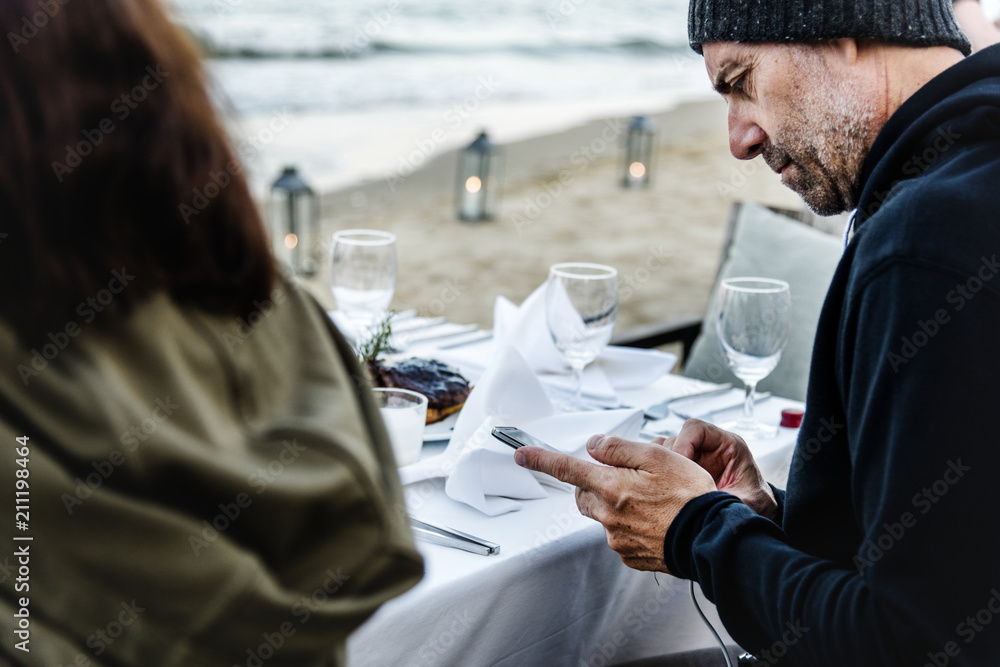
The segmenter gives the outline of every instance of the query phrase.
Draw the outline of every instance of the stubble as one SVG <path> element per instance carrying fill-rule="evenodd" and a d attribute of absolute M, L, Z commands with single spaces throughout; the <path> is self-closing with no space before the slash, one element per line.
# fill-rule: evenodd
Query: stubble
<path fill-rule="evenodd" d="M 863 97 L 846 79 L 833 76 L 820 56 L 810 46 L 801 46 L 796 57 L 796 81 L 789 99 L 793 102 L 785 117 L 787 121 L 765 150 L 764 158 L 772 168 L 778 168 L 790 159 L 792 163 L 783 175 L 785 185 L 796 191 L 808 206 L 819 215 L 831 215 L 856 208 L 860 193 L 860 178 L 864 163 L 874 139 L 876 111 L 874 102 Z"/>

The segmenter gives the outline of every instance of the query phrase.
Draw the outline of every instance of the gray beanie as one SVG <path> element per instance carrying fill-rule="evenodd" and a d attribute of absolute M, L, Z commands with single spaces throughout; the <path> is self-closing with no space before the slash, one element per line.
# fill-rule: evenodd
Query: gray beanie
<path fill-rule="evenodd" d="M 924 47 L 951 46 L 968 55 L 972 46 L 955 21 L 952 0 L 691 0 L 689 14 L 689 40 L 692 48 L 700 54 L 704 43 L 719 41 L 754 43 L 771 42 L 811 42 L 843 38 L 872 38 L 896 44 Z"/>

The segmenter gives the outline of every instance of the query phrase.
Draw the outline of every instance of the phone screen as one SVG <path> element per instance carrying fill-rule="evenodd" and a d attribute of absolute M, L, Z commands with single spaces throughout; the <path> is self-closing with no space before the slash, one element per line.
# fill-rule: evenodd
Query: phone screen
<path fill-rule="evenodd" d="M 533 446 L 548 449 L 552 448 L 542 441 L 515 427 L 503 426 L 497 426 L 492 431 L 492 435 L 509 446 L 515 449 L 525 446 Z"/>

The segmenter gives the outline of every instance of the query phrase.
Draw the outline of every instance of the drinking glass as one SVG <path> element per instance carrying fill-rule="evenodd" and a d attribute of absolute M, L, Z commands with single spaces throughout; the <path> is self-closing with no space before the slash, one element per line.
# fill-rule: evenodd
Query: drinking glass
<path fill-rule="evenodd" d="M 719 424 L 721 428 L 737 433 L 747 439 L 765 439 L 777 435 L 777 427 L 759 422 L 754 416 L 754 394 L 757 384 L 771 373 L 778 363 L 788 338 L 790 323 L 789 316 L 791 305 L 790 289 L 787 282 L 763 278 L 734 278 L 722 281 L 720 296 L 720 311 L 717 325 L 718 337 L 723 356 L 733 373 L 744 382 L 746 392 L 742 418 L 737 421 Z"/>
<path fill-rule="evenodd" d="M 428 406 L 428 400 L 425 395 L 408 390 L 392 388 L 375 388 L 373 391 L 389 436 L 398 467 L 407 466 L 417 461 L 421 451 Z"/>
<path fill-rule="evenodd" d="M 598 356 L 611 339 L 618 311 L 617 271 L 613 267 L 584 263 L 564 263 L 551 266 L 546 292 L 546 318 L 549 331 L 555 346 L 573 370 L 574 382 L 573 399 L 562 407 L 568 411 L 585 409 L 582 399 L 582 379 L 584 367 Z"/>
<path fill-rule="evenodd" d="M 358 347 L 371 336 L 372 327 L 386 311 L 393 298 L 397 274 L 396 236 L 388 232 L 355 229 L 336 232 L 333 236 L 330 258 L 330 276 L 332 292 L 338 307 L 348 318 L 355 329 L 355 343 Z"/>

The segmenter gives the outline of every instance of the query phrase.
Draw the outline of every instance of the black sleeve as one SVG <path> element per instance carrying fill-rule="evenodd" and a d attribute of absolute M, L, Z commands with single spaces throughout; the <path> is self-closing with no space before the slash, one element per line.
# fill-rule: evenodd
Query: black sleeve
<path fill-rule="evenodd" d="M 776 487 L 772 484 L 769 483 L 777 504 L 776 514 L 774 520 L 778 525 L 782 525 L 784 512 L 785 500 L 785 491 Z"/>
<path fill-rule="evenodd" d="M 993 513 L 1000 460 L 998 387 L 1000 383 L 1000 275 L 994 284 L 934 267 L 897 263 L 882 269 L 848 305 L 843 335 L 852 354 L 841 359 L 840 375 L 846 389 L 847 433 L 844 456 L 850 457 L 850 502 L 862 536 L 852 568 L 799 551 L 778 524 L 758 516 L 732 496 L 716 492 L 689 502 L 670 529 L 665 542 L 667 567 L 677 575 L 698 580 L 736 641 L 765 660 L 788 656 L 787 664 L 812 666 L 995 665 L 1000 651 L 1000 534 Z M 963 294 L 957 286 L 979 286 L 977 293 Z"/>

